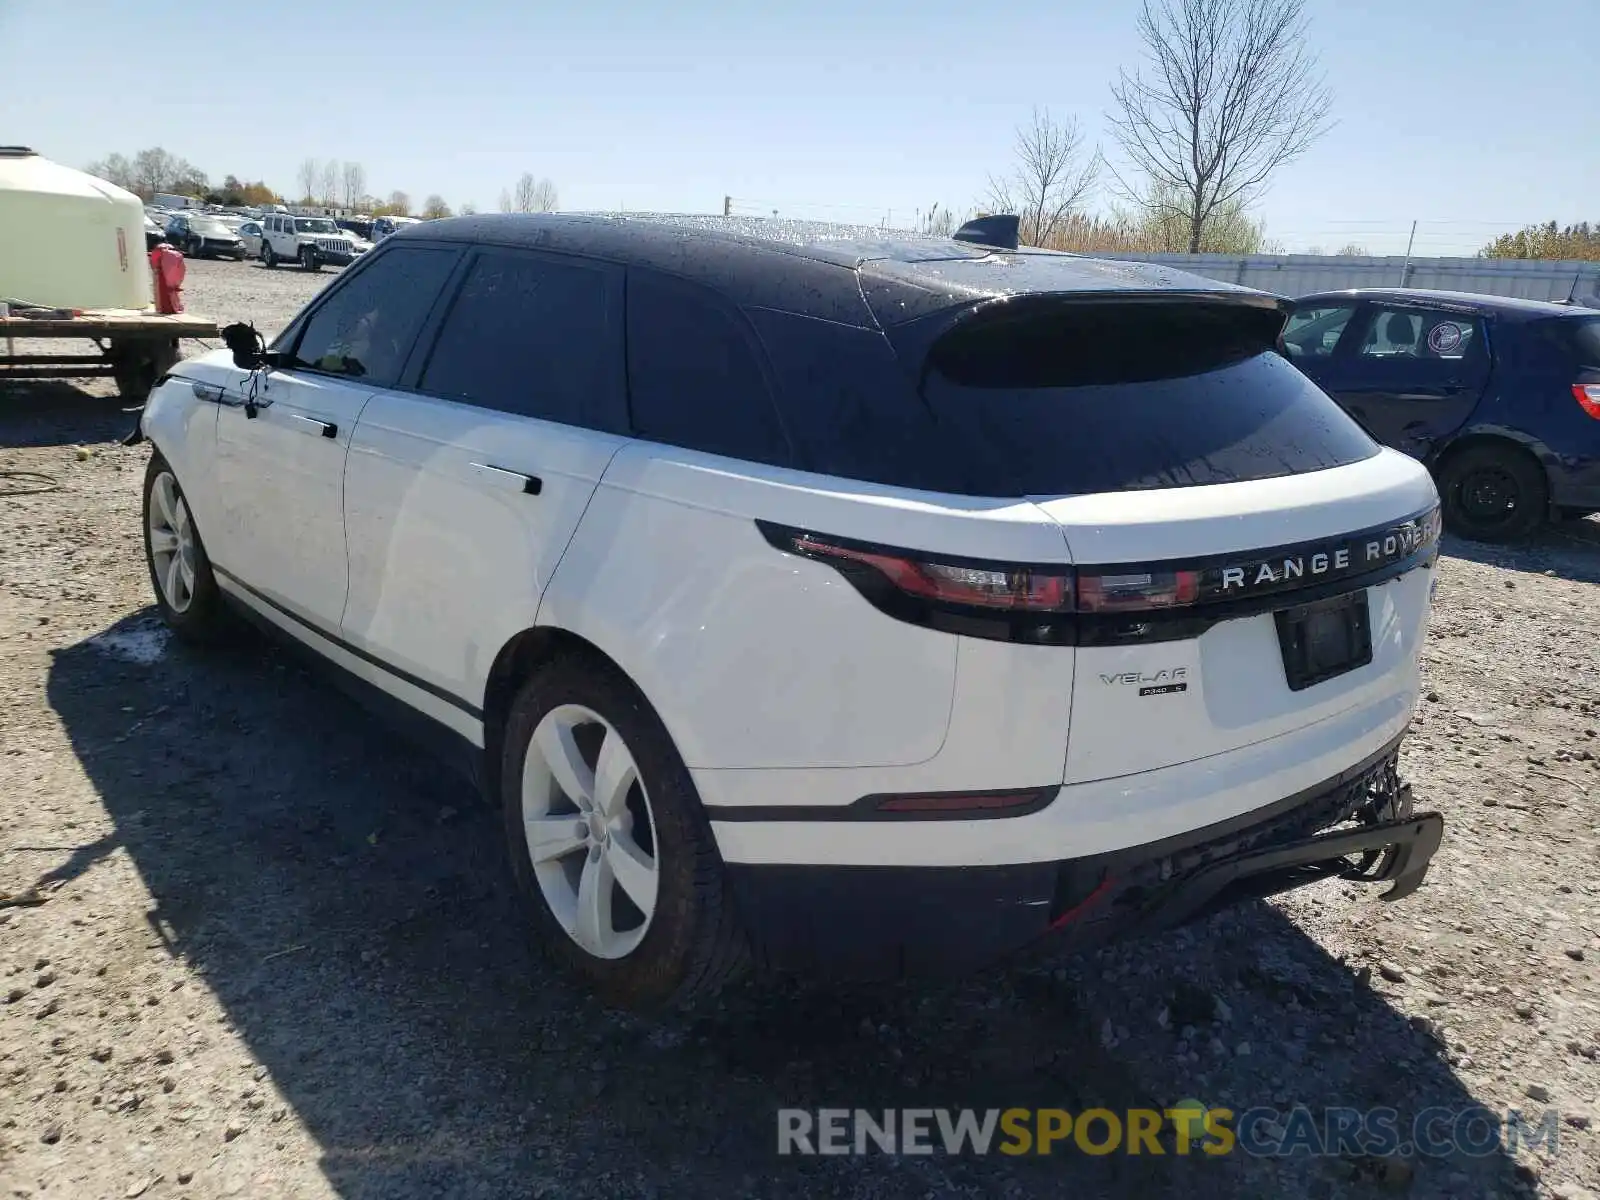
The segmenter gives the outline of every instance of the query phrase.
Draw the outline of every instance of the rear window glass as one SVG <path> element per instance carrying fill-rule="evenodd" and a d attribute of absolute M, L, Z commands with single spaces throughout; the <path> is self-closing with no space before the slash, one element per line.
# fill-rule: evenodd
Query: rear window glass
<path fill-rule="evenodd" d="M 1056 495 L 1167 488 L 1263 479 L 1340 466 L 1373 456 L 1378 448 L 1350 417 L 1294 367 L 1270 349 L 1282 320 L 1276 312 L 1239 307 L 1145 303 L 1141 304 L 1052 307 L 1010 317 L 975 321 L 940 340 L 931 351 L 922 392 L 944 433 L 969 449 L 975 484 L 1001 495 Z"/>
<path fill-rule="evenodd" d="M 1377 445 L 1325 394 L 1271 348 L 1283 321 L 1276 311 L 1194 305 L 1124 304 L 1092 307 L 1058 305 L 1006 318 L 976 318 L 910 362 L 904 346 L 899 361 L 882 335 L 779 314 L 751 312 L 778 377 L 783 417 L 806 467 L 825 474 L 935 492 L 984 496 L 1063 495 L 1188 486 L 1268 478 L 1345 465 L 1377 454 Z"/>

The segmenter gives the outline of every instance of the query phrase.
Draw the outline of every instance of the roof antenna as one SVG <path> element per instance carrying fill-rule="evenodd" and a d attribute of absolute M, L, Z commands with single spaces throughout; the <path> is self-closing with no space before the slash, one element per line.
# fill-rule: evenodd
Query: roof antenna
<path fill-rule="evenodd" d="M 1019 242 L 1020 218 L 1014 214 L 997 214 L 975 218 L 966 222 L 952 235 L 954 240 L 991 249 L 1017 250 Z"/>

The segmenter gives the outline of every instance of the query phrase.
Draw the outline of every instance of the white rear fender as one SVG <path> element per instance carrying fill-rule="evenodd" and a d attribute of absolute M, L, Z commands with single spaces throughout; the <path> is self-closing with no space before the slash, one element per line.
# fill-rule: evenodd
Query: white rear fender
<path fill-rule="evenodd" d="M 598 645 L 627 669 L 661 714 L 689 766 L 710 769 L 904 766 L 933 760 L 945 743 L 955 696 L 958 637 L 887 617 L 869 604 L 833 567 L 778 550 L 757 530 L 756 517 L 792 527 L 1015 560 L 1062 560 L 1065 548 L 1058 529 L 1028 503 L 988 501 L 953 510 L 894 491 L 824 480 L 636 442 L 617 453 L 541 602 L 539 624 L 564 628 Z M 1058 779 L 1062 724 L 1052 734 Z"/>

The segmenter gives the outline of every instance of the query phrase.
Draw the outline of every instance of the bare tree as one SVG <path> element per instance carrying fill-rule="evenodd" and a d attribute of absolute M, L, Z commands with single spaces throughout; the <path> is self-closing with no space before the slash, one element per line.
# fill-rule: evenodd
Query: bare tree
<path fill-rule="evenodd" d="M 302 199 L 309 201 L 314 200 L 319 182 L 321 178 L 321 166 L 316 158 L 306 158 L 300 165 L 297 172 L 297 180 L 299 184 Z"/>
<path fill-rule="evenodd" d="M 132 175 L 140 191 L 149 194 L 167 190 L 177 172 L 178 161 L 160 146 L 137 152 L 132 164 Z"/>
<path fill-rule="evenodd" d="M 461 204 L 458 213 L 463 216 L 474 215 L 478 214 L 478 209 L 474 201 L 469 200 Z"/>
<path fill-rule="evenodd" d="M 421 216 L 425 219 L 437 219 L 451 217 L 452 210 L 440 194 L 430 194 L 425 200 Z"/>
<path fill-rule="evenodd" d="M 1016 146 L 1017 163 L 1011 175 L 989 181 L 989 203 L 994 211 L 1017 214 L 1020 219 L 1020 240 L 1026 245 L 1047 246 L 1063 227 L 1067 219 L 1089 194 L 1097 180 L 1100 162 L 1098 151 L 1084 155 L 1082 130 L 1074 117 L 1058 123 L 1046 110 L 1034 109 L 1030 124 L 1018 128 Z"/>
<path fill-rule="evenodd" d="M 186 160 L 175 156 L 160 147 L 153 147 L 138 152 L 131 161 L 126 156 L 113 153 L 104 160 L 87 165 L 86 172 L 124 188 L 139 193 L 147 199 L 157 192 L 172 192 L 200 196 L 211 191 L 207 174 Z"/>
<path fill-rule="evenodd" d="M 361 200 L 365 193 L 366 181 L 364 169 L 361 163 L 348 161 L 342 166 L 342 196 L 345 209 L 355 211 L 361 207 Z"/>
<path fill-rule="evenodd" d="M 1143 178 L 1128 179 L 1113 169 L 1120 190 L 1133 201 L 1185 219 L 1190 253 L 1199 252 L 1209 220 L 1226 205 L 1248 202 L 1262 191 L 1274 171 L 1300 155 L 1330 127 L 1331 94 L 1319 72 L 1316 56 L 1306 48 L 1306 0 L 1145 0 L 1136 26 L 1148 60 L 1148 72 L 1122 70 L 1112 90 L 1117 111 L 1107 118 L 1131 170 Z"/>
<path fill-rule="evenodd" d="M 500 198 L 501 212 L 533 213 L 554 211 L 558 201 L 555 185 L 548 179 L 535 177 L 530 173 L 524 173 L 511 191 L 503 191 Z"/>
<path fill-rule="evenodd" d="M 410 215 L 411 206 L 410 197 L 405 191 L 395 190 L 390 193 L 387 204 L 391 215 L 404 216 Z"/>
<path fill-rule="evenodd" d="M 1349 242 L 1342 246 L 1336 253 L 1341 256 L 1352 257 L 1369 257 L 1371 253 L 1367 247 L 1355 242 Z"/>
<path fill-rule="evenodd" d="M 87 173 L 130 191 L 137 191 L 140 185 L 136 177 L 133 164 L 122 154 L 112 152 L 106 159 L 88 165 L 85 169 Z"/>
<path fill-rule="evenodd" d="M 318 195 L 320 202 L 326 207 L 336 207 L 339 199 L 340 165 L 337 160 L 329 159 L 321 167 Z"/>

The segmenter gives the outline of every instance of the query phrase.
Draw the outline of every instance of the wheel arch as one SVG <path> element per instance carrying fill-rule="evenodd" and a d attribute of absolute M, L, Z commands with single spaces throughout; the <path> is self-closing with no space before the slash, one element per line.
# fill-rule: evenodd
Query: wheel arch
<path fill-rule="evenodd" d="M 1428 465 L 1436 479 L 1448 462 L 1470 449 L 1481 447 L 1512 450 L 1523 455 L 1536 464 L 1545 476 L 1547 487 L 1550 483 L 1550 466 L 1558 458 L 1542 441 L 1518 430 L 1494 426 L 1479 426 L 1465 430 L 1432 456 Z"/>
<path fill-rule="evenodd" d="M 514 634 L 497 652 L 486 681 L 482 706 L 484 742 L 482 779 L 486 798 L 493 804 L 499 801 L 499 769 L 507 717 L 518 692 L 535 671 L 556 660 L 567 657 L 586 659 L 626 681 L 646 703 L 651 703 L 644 690 L 615 657 L 594 642 L 564 627 L 553 625 L 536 625 Z"/>

